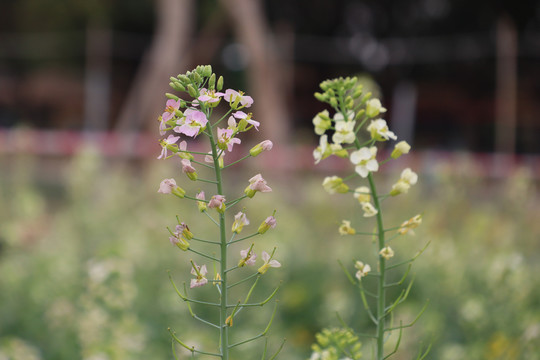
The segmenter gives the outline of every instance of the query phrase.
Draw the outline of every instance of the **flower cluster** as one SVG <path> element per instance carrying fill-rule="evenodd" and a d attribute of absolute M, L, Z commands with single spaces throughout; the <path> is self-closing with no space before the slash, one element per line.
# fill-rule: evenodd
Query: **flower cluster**
<path fill-rule="evenodd" d="M 260 173 L 250 178 L 243 194 L 232 197 L 224 192 L 224 175 L 228 168 L 244 160 L 272 149 L 273 145 L 270 140 L 265 140 L 254 146 L 241 159 L 226 164 L 225 155 L 237 150 L 243 143 L 242 135 L 252 129 L 259 130 L 260 124 L 249 110 L 254 102 L 252 97 L 233 89 L 223 89 L 223 76 L 217 79 L 210 66 L 199 66 L 192 71 L 170 78 L 170 87 L 185 95 L 165 94 L 168 98 L 163 112 L 159 119 L 159 133 L 163 137 L 160 141 L 161 149 L 158 159 L 175 159 L 182 173 L 191 181 L 215 186 L 214 190 L 198 190 L 192 194 L 178 185 L 174 178 L 167 178 L 161 182 L 158 192 L 164 194 L 172 194 L 182 199 L 194 201 L 199 213 L 205 214 L 218 228 L 218 240 L 199 238 L 197 229 L 191 229 L 177 218 L 178 222 L 174 230 L 169 229 L 171 243 L 184 252 L 191 252 L 202 259 L 195 261 L 190 258 L 192 278 L 189 285 L 191 289 L 213 284 L 217 290 L 218 301 L 214 304 L 220 308 L 220 323 L 213 325 L 220 330 L 219 353 L 200 351 L 187 345 L 171 333 L 176 342 L 194 353 L 218 356 L 227 360 L 230 346 L 227 333 L 232 326 L 234 317 L 243 309 L 266 303 L 275 295 L 276 291 L 264 302 L 255 304 L 247 302 L 259 278 L 271 268 L 281 267 L 281 263 L 274 258 L 276 248 L 270 253 L 261 251 L 262 265 L 243 279 L 230 284 L 228 279 L 236 274 L 235 270 L 255 265 L 258 258 L 252 243 L 250 248 L 239 250 L 238 266 L 227 266 L 228 253 L 233 245 L 262 234 L 276 226 L 275 212 L 264 220 L 250 235 L 240 238 L 235 238 L 250 225 L 246 210 L 236 211 L 231 226 L 226 226 L 229 211 L 244 199 L 253 197 L 257 192 L 268 193 L 273 190 Z M 255 277 L 254 283 L 244 302 L 232 306 L 229 302 L 229 293 L 235 285 L 248 281 Z M 206 138 L 210 151 L 202 152 L 190 149 L 189 141 L 199 137 Z M 220 248 L 217 252 L 207 253 L 198 243 L 210 244 Z M 202 303 L 189 297 L 186 289 L 183 295 L 172 282 L 178 294 L 184 301 Z M 220 104 L 225 104 L 225 110 L 214 118 L 214 113 Z M 209 276 L 209 268 L 215 269 L 213 276 Z M 201 262 L 213 261 L 213 267 Z"/>
<path fill-rule="evenodd" d="M 409 233 L 421 223 L 421 215 L 416 216 L 396 227 L 384 229 L 381 204 L 385 199 L 405 193 L 419 180 L 417 174 L 409 168 L 404 169 L 396 183 L 383 195 L 378 194 L 373 175 L 387 162 L 399 158 L 410 151 L 411 147 L 405 140 L 397 142 L 387 158 L 381 159 L 382 149 L 389 141 L 397 141 L 397 135 L 391 131 L 386 121 L 382 117 L 386 112 L 379 99 L 373 98 L 371 92 L 364 92 L 362 86 L 356 78 L 340 78 L 321 82 L 322 93 L 315 93 L 315 97 L 320 101 L 326 103 L 334 110 L 334 115 L 326 109 L 320 112 L 313 118 L 314 132 L 320 136 L 319 145 L 313 153 L 316 164 L 325 159 L 334 156 L 348 159 L 353 170 L 351 174 L 343 178 L 335 175 L 326 177 L 323 181 L 323 188 L 330 194 L 351 194 L 358 202 L 364 218 L 374 218 L 376 222 L 375 230 L 371 232 L 361 232 L 354 228 L 351 220 L 343 220 L 338 230 L 340 235 L 356 236 L 367 235 L 375 240 L 377 259 L 376 272 L 372 271 L 372 266 L 362 261 L 355 261 L 353 266 L 356 270 L 355 277 L 360 288 L 365 306 L 376 326 L 375 338 L 377 342 L 376 360 L 380 360 L 389 357 L 384 354 L 383 342 L 388 330 L 385 326 L 390 313 L 398 304 L 405 300 L 405 296 L 397 299 L 394 305 L 386 306 L 386 288 L 401 284 L 386 284 L 387 262 L 392 260 L 395 255 L 394 251 L 389 244 L 393 237 Z M 366 294 L 362 279 L 368 276 L 377 276 L 377 288 L 369 293 L 378 299 L 376 312 L 372 313 L 365 299 Z M 334 358 L 325 352 L 313 353 L 312 359 Z M 368 183 L 360 186 L 352 186 L 347 183 L 359 179 Z M 388 232 L 396 233 L 391 239 L 386 237 Z M 355 282 L 354 278 L 347 271 L 350 281 Z M 394 329 L 401 329 L 406 326 L 399 326 Z"/>

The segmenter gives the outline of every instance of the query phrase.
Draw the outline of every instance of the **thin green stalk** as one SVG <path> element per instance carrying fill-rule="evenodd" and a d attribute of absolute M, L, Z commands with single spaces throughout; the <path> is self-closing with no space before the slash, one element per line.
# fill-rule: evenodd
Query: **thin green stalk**
<path fill-rule="evenodd" d="M 227 246 L 226 229 L 225 216 L 224 212 L 219 214 L 220 236 L 220 258 L 221 256 L 220 269 L 221 282 L 222 284 L 220 302 L 220 333 L 221 355 L 222 360 L 229 360 L 228 352 L 229 354 L 228 326 L 226 325 L 227 311 L 228 286 L 227 285 Z M 212 130 L 210 128 L 209 137 L 214 163 L 214 167 L 217 185 L 217 189 L 218 195 L 223 195 L 223 183 L 221 171 L 222 171 L 219 165 L 219 157 L 216 150 L 216 146 Z"/>
<path fill-rule="evenodd" d="M 386 291 L 385 286 L 385 276 L 386 268 L 385 259 L 379 254 L 379 278 L 377 292 L 377 303 L 376 316 L 378 321 L 376 327 L 377 348 L 376 355 L 376 360 L 384 360 L 384 354 L 385 312 Z M 377 191 L 371 172 L 368 176 L 369 185 L 373 196 L 374 206 L 378 211 L 376 216 L 378 233 L 378 244 L 379 252 L 385 247 L 385 234 L 382 216 L 382 210 L 377 195 Z"/>
<path fill-rule="evenodd" d="M 251 155 L 249 154 L 245 156 L 240 159 L 233 162 L 224 166 L 224 169 L 236 164 L 251 157 Z"/>

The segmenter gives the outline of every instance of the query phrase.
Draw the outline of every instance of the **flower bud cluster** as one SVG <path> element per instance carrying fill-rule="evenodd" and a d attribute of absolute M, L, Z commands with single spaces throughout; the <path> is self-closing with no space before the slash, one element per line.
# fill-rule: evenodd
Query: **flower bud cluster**
<path fill-rule="evenodd" d="M 333 155 L 343 158 L 348 158 L 354 168 L 355 174 L 365 179 L 371 174 L 378 171 L 382 163 L 390 159 L 396 159 L 410 151 L 410 146 L 406 141 L 401 141 L 396 144 L 389 158 L 383 161 L 378 160 L 379 149 L 376 144 L 398 139 L 396 135 L 390 130 L 386 121 L 381 116 L 388 110 L 382 106 L 380 99 L 372 98 L 372 93 L 363 91 L 363 87 L 354 76 L 323 81 L 320 85 L 322 92 L 314 94 L 317 99 L 330 105 L 335 111 L 333 115 L 327 110 L 320 111 L 313 119 L 314 130 L 316 134 L 320 136 L 319 146 L 313 152 L 315 164 Z M 337 176 L 327 176 L 323 182 L 323 187 L 330 194 L 352 192 L 354 197 L 359 201 L 364 217 L 372 217 L 377 215 L 379 211 L 371 202 L 371 193 L 369 188 L 365 186 L 358 187 L 353 192 L 342 178 Z M 405 169 L 400 179 L 388 193 L 393 196 L 407 192 L 411 186 L 417 182 L 417 176 L 411 169 Z M 330 144 L 328 132 L 332 132 Z M 340 233 L 344 232 L 342 224 Z"/>

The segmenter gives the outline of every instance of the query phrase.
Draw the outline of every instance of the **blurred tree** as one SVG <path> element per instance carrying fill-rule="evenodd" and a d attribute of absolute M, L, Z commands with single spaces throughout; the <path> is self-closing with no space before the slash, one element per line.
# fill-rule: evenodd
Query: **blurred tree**
<path fill-rule="evenodd" d="M 160 112 L 162 105 L 163 94 L 168 90 L 168 77 L 182 71 L 189 62 L 190 54 L 188 50 L 188 45 L 194 25 L 193 20 L 194 0 L 156 0 L 156 7 L 157 25 L 150 48 L 144 56 L 140 67 L 128 93 L 115 128 L 120 131 L 139 131 L 145 123 L 150 124 L 146 120 L 155 119 Z"/>

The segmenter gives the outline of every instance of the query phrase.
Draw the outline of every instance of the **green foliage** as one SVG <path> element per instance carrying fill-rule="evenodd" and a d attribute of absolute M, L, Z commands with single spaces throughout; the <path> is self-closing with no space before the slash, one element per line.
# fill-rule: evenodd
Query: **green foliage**
<path fill-rule="evenodd" d="M 331 328 L 333 329 L 324 329 L 319 333 L 316 334 L 317 343 L 312 345 L 313 354 L 309 360 L 338 360 L 343 359 L 356 360 L 361 358 L 362 354 L 360 350 L 361 344 L 358 337 L 350 329 Z"/>

